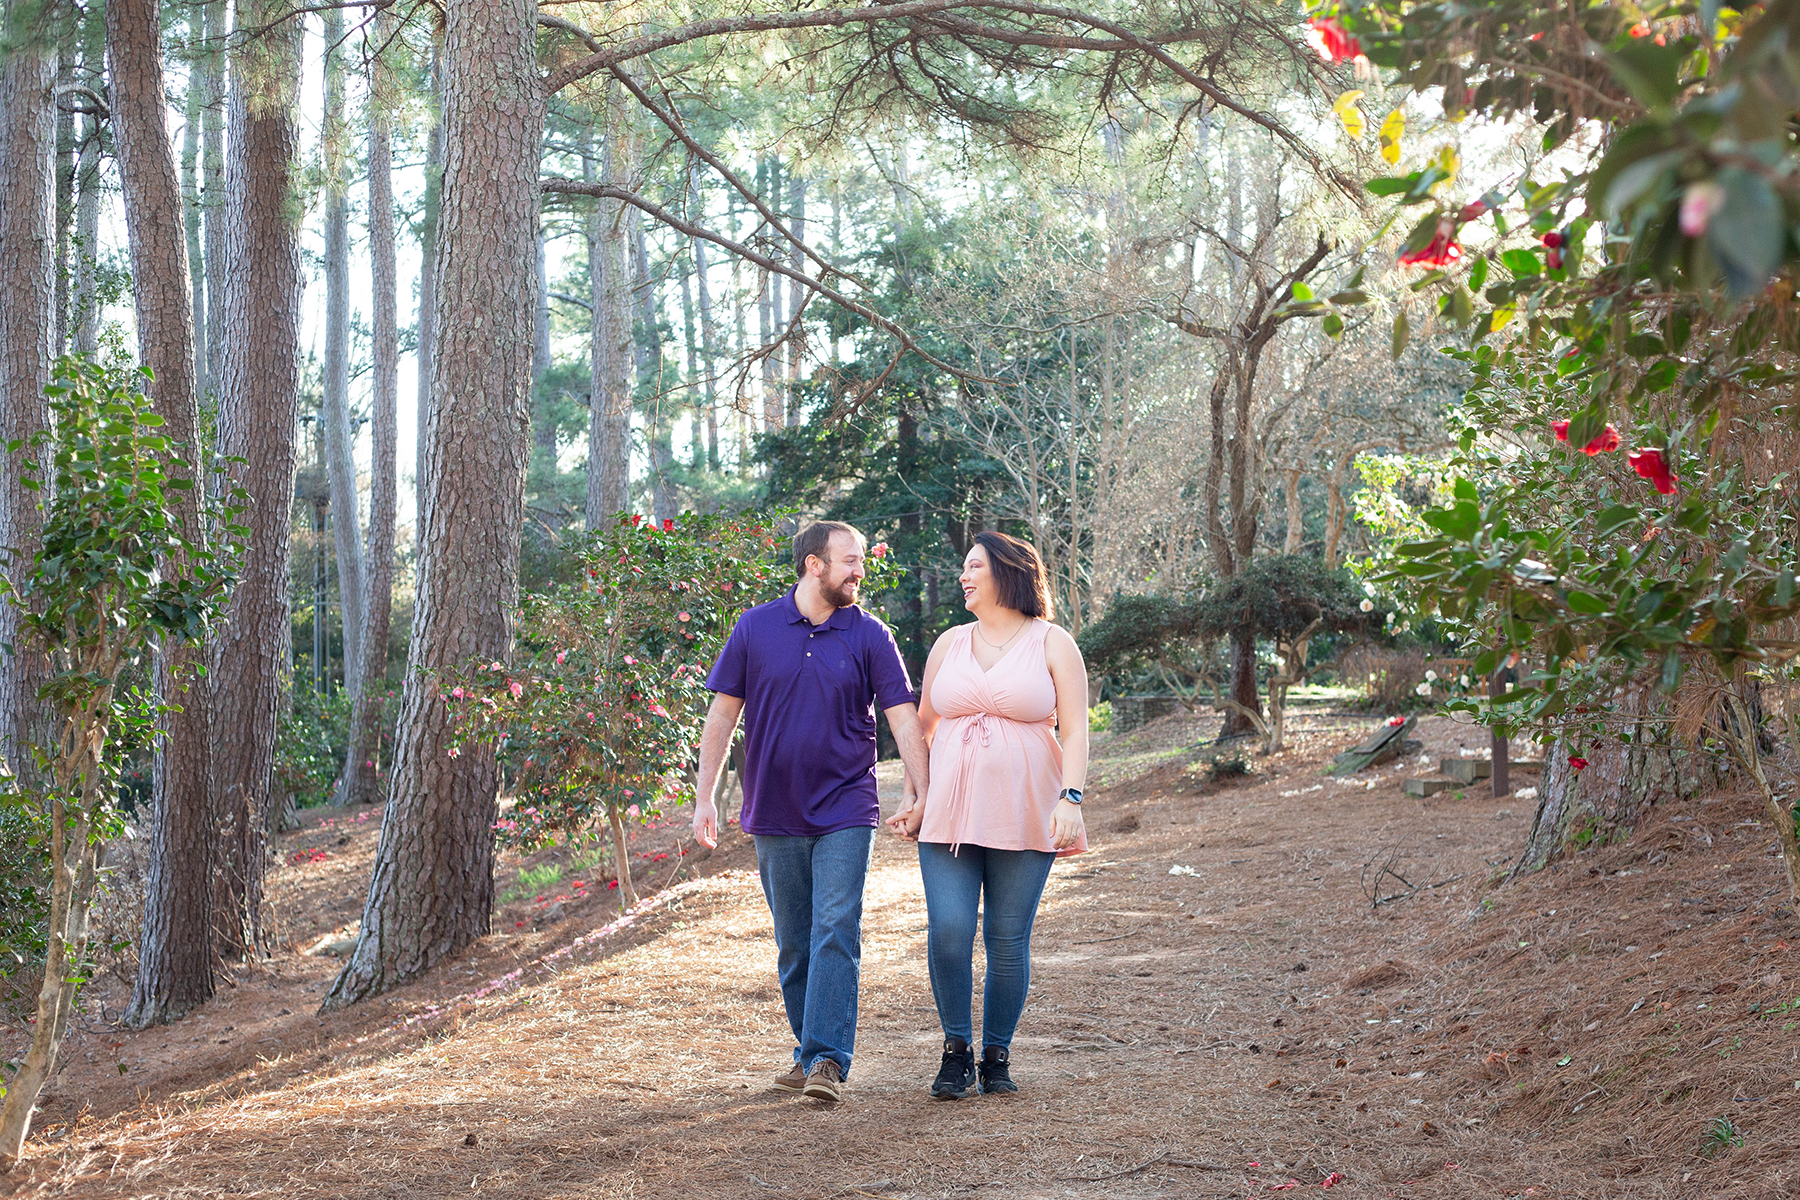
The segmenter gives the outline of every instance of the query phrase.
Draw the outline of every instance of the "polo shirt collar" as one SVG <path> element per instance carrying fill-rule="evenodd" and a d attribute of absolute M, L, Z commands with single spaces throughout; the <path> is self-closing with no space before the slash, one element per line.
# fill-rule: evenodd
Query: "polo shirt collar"
<path fill-rule="evenodd" d="M 850 628 L 852 620 L 852 610 L 858 606 L 834 609 L 833 615 L 822 625 L 815 628 L 830 628 L 842 631 Z M 798 608 L 796 598 L 797 586 L 790 589 L 784 599 L 787 611 L 787 623 L 805 623 L 811 626 L 811 622 Z"/>

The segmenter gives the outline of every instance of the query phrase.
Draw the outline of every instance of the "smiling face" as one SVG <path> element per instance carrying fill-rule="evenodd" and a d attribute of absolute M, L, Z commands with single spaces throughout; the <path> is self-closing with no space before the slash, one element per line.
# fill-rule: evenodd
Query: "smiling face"
<path fill-rule="evenodd" d="M 985 547 L 977 544 L 971 547 L 965 558 L 963 570 L 959 578 L 964 597 L 965 608 L 978 614 L 995 606 L 998 598 L 998 589 L 992 573 L 988 552 Z"/>
<path fill-rule="evenodd" d="M 835 608 L 849 607 L 857 603 L 860 585 L 866 573 L 864 548 L 861 540 L 847 533 L 833 531 L 828 544 L 829 562 L 821 562 L 816 556 L 808 558 L 808 569 L 818 580 L 821 596 Z"/>

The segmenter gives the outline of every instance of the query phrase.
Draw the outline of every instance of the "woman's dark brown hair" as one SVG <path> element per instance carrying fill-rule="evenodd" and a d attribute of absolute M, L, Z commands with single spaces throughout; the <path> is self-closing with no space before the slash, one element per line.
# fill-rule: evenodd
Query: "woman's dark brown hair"
<path fill-rule="evenodd" d="M 986 549 L 990 571 L 996 584 L 998 603 L 1030 617 L 1052 618 L 1053 612 L 1047 572 L 1040 555 L 1031 544 L 1000 532 L 985 531 L 975 535 L 975 542 Z"/>

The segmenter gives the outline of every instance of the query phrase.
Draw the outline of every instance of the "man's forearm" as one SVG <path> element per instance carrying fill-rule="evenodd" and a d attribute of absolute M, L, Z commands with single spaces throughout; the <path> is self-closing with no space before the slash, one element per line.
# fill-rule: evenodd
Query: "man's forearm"
<path fill-rule="evenodd" d="M 710 800 L 716 790 L 737 725 L 735 714 L 728 720 L 723 713 L 716 711 L 709 712 L 704 726 L 701 745 L 699 776 L 697 782 L 697 798 Z"/>
<path fill-rule="evenodd" d="M 912 780 L 916 793 L 922 797 L 927 787 L 929 770 L 929 751 L 919 724 L 916 720 L 894 730 L 895 740 L 906 774 Z"/>

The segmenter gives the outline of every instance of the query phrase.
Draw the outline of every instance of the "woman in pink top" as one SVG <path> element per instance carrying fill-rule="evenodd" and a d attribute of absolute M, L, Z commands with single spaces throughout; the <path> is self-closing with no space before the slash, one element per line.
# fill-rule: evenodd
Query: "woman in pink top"
<path fill-rule="evenodd" d="M 943 1062 L 931 1094 L 940 1099 L 961 1099 L 977 1079 L 972 1037 L 972 954 L 978 908 L 986 953 L 980 1091 L 1016 1092 L 1009 1075 L 1009 1047 L 1026 998 L 1030 974 L 1029 943 L 1037 907 L 1054 858 L 1087 849 L 1080 803 L 1087 762 L 1087 676 L 1074 638 L 1052 623 L 1047 574 L 1033 546 L 999 532 L 983 532 L 968 552 L 961 577 L 966 607 L 977 619 L 944 632 L 927 660 L 919 708 L 920 726 L 931 746 L 928 793 L 917 798 L 909 777 L 901 810 L 887 823 L 917 841 L 928 910 L 928 953 L 931 984 L 945 1038 Z"/>

